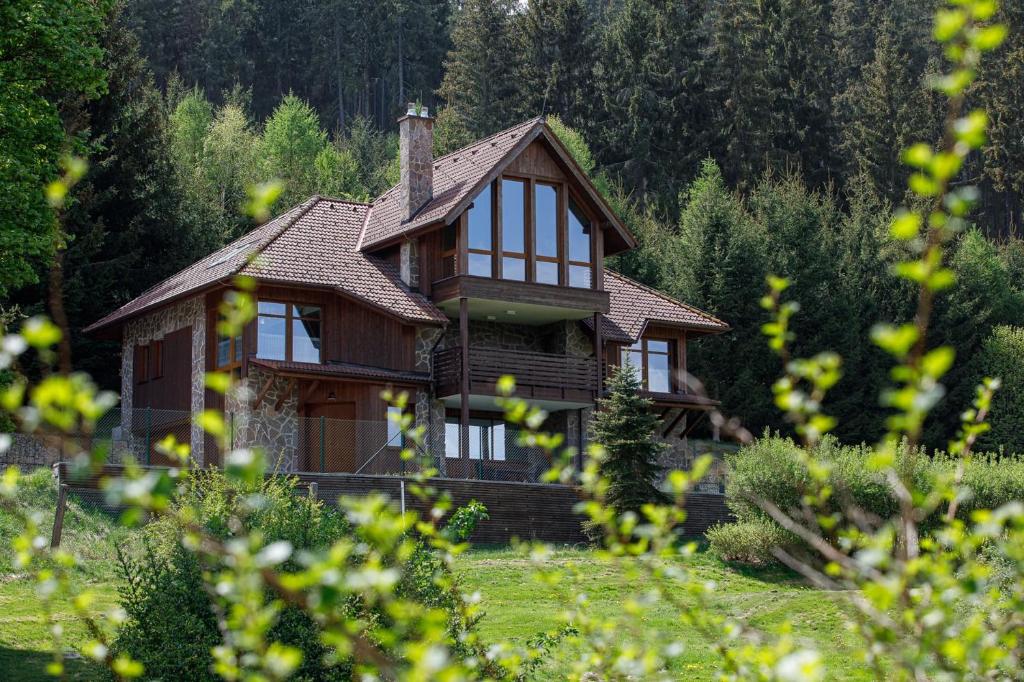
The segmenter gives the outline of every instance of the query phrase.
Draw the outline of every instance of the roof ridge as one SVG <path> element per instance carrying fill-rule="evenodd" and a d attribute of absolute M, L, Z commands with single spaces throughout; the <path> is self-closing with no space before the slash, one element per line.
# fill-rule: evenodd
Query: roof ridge
<path fill-rule="evenodd" d="M 667 302 L 679 305 L 691 311 L 715 321 L 725 327 L 729 326 L 726 322 L 703 310 L 674 298 L 654 288 L 637 281 L 623 274 L 605 267 L 605 273 L 623 280 L 659 297 Z"/>
<path fill-rule="evenodd" d="M 435 165 L 449 158 L 464 152 L 469 149 L 480 145 L 492 139 L 508 133 L 516 129 L 541 123 L 546 126 L 546 119 L 542 116 L 538 116 L 519 123 L 480 139 L 442 156 L 433 159 L 431 164 Z M 400 183 L 390 187 L 372 200 L 371 206 L 375 204 L 398 187 Z"/>
<path fill-rule="evenodd" d="M 312 195 L 320 199 L 320 200 L 346 204 L 360 206 L 371 206 L 370 203 L 348 199 L 327 196 L 319 194 Z"/>

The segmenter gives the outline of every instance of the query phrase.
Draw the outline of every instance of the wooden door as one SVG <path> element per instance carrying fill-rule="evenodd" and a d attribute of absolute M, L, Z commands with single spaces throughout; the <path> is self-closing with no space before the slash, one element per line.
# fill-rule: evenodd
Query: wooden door
<path fill-rule="evenodd" d="M 356 439 L 357 435 L 356 408 L 355 402 L 332 402 L 308 405 L 306 413 L 307 417 L 303 422 L 304 462 L 304 470 L 315 472 L 353 472 L 358 468 Z"/>

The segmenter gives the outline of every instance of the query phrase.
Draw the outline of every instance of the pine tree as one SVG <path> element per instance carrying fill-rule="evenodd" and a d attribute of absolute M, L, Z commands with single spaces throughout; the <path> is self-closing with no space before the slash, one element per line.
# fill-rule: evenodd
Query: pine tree
<path fill-rule="evenodd" d="M 1024 420 L 1024 326 L 996 326 L 986 339 L 973 367 L 973 380 L 976 385 L 985 377 L 1000 378 L 1001 386 L 994 399 L 989 420 L 991 430 L 981 437 L 978 450 L 994 451 L 1003 447 L 1007 453 L 1024 454 L 1024 431 L 1020 428 Z"/>
<path fill-rule="evenodd" d="M 445 74 L 438 92 L 460 124 L 474 139 L 488 135 L 513 123 L 518 112 L 514 74 L 518 72 L 518 56 L 513 39 L 513 22 L 516 11 L 514 0 L 465 0 L 455 16 L 451 32 L 452 48 L 445 61 Z"/>
<path fill-rule="evenodd" d="M 664 446 L 653 438 L 661 420 L 652 412 L 652 401 L 639 396 L 640 382 L 638 373 L 630 365 L 613 370 L 607 382 L 609 397 L 601 399 L 590 426 L 592 440 L 604 447 L 605 456 L 600 463 L 600 472 L 609 482 L 606 501 L 618 514 L 630 512 L 638 513 L 645 503 L 664 503 L 667 498 L 656 486 L 661 470 L 657 460 Z"/>

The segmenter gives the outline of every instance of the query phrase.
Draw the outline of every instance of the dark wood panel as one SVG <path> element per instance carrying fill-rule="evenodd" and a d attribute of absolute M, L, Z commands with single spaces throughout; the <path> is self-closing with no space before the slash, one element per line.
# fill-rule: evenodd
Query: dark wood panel
<path fill-rule="evenodd" d="M 505 171 L 506 175 L 528 175 L 542 177 L 548 179 L 563 181 L 567 178 L 561 167 L 549 153 L 546 142 L 539 140 L 535 140 L 517 157 L 511 162 Z"/>
<path fill-rule="evenodd" d="M 415 368 L 415 328 L 359 304 L 343 299 L 338 299 L 336 313 L 326 322 L 329 328 L 327 354 L 328 361 L 347 362 L 399 370 L 411 370 Z"/>
<path fill-rule="evenodd" d="M 487 278 L 467 275 L 457 275 L 433 283 L 433 300 L 440 302 L 463 298 L 513 302 L 597 312 L 607 314 L 609 310 L 609 294 L 603 291 Z"/>
<path fill-rule="evenodd" d="M 192 327 L 188 326 L 165 335 L 164 339 L 158 343 L 161 349 L 161 376 L 148 379 L 141 383 L 135 382 L 132 408 L 150 408 L 162 410 L 191 411 L 191 348 Z M 142 364 L 139 357 L 145 350 L 136 348 L 136 370 Z M 152 353 L 157 344 L 152 342 L 148 351 Z"/>
<path fill-rule="evenodd" d="M 468 393 L 473 394 L 492 395 L 501 376 L 508 374 L 516 376 L 517 396 L 528 398 L 579 401 L 592 401 L 596 398 L 597 382 L 596 364 L 593 358 L 556 354 L 481 348 L 471 348 L 469 352 L 469 376 Z M 435 376 L 438 394 L 444 396 L 459 393 L 462 359 L 462 348 L 451 348 L 435 354 Z"/>

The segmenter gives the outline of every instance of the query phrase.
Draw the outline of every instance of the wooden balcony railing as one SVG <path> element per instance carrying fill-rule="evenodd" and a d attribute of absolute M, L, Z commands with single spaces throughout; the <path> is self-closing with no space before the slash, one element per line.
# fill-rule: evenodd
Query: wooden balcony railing
<path fill-rule="evenodd" d="M 576 402 L 592 402 L 597 396 L 597 371 L 595 359 L 568 355 L 486 348 L 470 348 L 469 363 L 470 395 L 494 395 L 499 377 L 510 374 L 515 377 L 518 397 Z M 443 397 L 460 394 L 462 357 L 460 347 L 437 352 L 434 363 L 434 374 L 438 395 Z"/>

